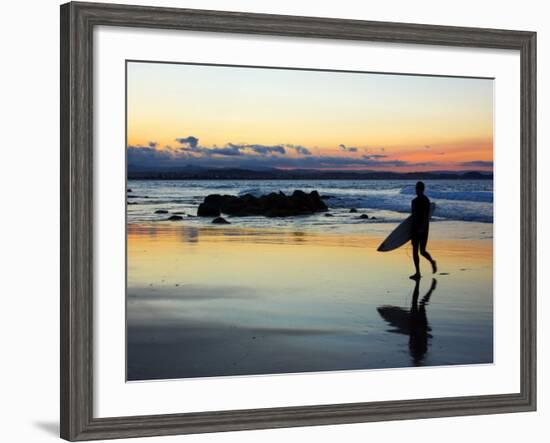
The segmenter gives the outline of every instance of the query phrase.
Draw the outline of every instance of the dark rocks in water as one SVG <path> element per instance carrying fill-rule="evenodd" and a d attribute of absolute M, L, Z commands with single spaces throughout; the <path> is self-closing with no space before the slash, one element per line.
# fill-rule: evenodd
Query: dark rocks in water
<path fill-rule="evenodd" d="M 308 194 L 300 190 L 295 190 L 290 197 L 281 192 L 275 194 L 275 192 L 257 197 L 251 194 L 246 194 L 241 196 L 223 195 L 216 194 L 208 195 L 199 206 L 197 214 L 200 216 L 211 216 L 218 217 L 222 213 L 234 216 L 250 216 L 263 215 L 269 217 L 283 217 L 301 215 L 307 215 L 319 212 L 324 212 L 328 210 L 327 206 L 322 200 L 318 192 L 314 190 Z"/>
<path fill-rule="evenodd" d="M 370 220 L 374 220 L 378 218 L 374 216 L 373 216 L 369 217 L 372 219 Z"/>
<path fill-rule="evenodd" d="M 325 215 L 324 213 L 325 217 L 333 217 L 333 214 L 329 213 L 325 213 Z"/>
<path fill-rule="evenodd" d="M 319 199 L 321 198 L 320 195 L 317 190 L 312 190 L 309 195 Z M 303 191 L 297 190 L 295 190 L 294 193 L 300 192 L 298 193 L 303 193 Z M 281 192 L 280 193 L 281 195 L 285 195 Z"/>
<path fill-rule="evenodd" d="M 205 198 L 204 202 L 199 205 L 197 213 L 198 216 L 211 217 L 216 217 L 221 215 L 219 203 L 217 199 L 213 199 L 208 197 L 214 197 L 217 195 L 210 195 Z"/>
<path fill-rule="evenodd" d="M 166 210 L 160 209 L 158 210 L 157 210 L 153 213 L 158 214 L 168 214 L 168 211 Z"/>
<path fill-rule="evenodd" d="M 137 202 L 133 202 L 127 201 L 127 205 L 137 205 L 138 203 Z"/>
<path fill-rule="evenodd" d="M 132 189 L 128 188 L 127 191 L 129 193 L 133 192 L 132 191 Z"/>
<path fill-rule="evenodd" d="M 176 211 L 178 212 L 173 212 L 173 214 L 180 215 L 186 215 L 186 213 L 182 211 Z"/>
<path fill-rule="evenodd" d="M 356 208 L 351 208 L 349 212 L 352 213 L 356 213 L 358 212 Z"/>
<path fill-rule="evenodd" d="M 369 219 L 369 216 L 366 214 L 362 214 L 357 218 L 362 219 Z"/>
<path fill-rule="evenodd" d="M 214 224 L 230 224 L 230 222 L 229 222 L 222 217 L 218 217 L 212 220 L 213 225 Z"/>
<path fill-rule="evenodd" d="M 178 215 L 173 215 L 168 218 L 169 221 L 178 221 L 183 220 L 183 217 L 182 217 Z"/>
<path fill-rule="evenodd" d="M 327 195 L 323 195 L 322 194 L 321 199 L 325 200 L 328 199 L 332 199 L 333 197 L 334 196 Z"/>

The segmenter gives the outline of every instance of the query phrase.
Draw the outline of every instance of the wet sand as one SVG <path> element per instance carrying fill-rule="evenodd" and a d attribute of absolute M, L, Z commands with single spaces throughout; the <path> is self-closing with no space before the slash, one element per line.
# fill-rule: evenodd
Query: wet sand
<path fill-rule="evenodd" d="M 244 229 L 236 225 L 208 227 L 177 223 L 128 224 L 128 280 L 127 303 L 128 380 L 138 380 L 402 367 L 489 363 L 493 362 L 492 224 L 442 221 L 431 225 L 429 249 L 439 265 L 438 274 L 432 275 L 428 262 L 421 262 L 424 275 L 418 287 L 408 277 L 413 271 L 410 245 L 389 253 L 378 253 L 375 249 L 392 227 L 381 223 L 356 227 L 348 232 L 328 233 L 308 231 Z"/>

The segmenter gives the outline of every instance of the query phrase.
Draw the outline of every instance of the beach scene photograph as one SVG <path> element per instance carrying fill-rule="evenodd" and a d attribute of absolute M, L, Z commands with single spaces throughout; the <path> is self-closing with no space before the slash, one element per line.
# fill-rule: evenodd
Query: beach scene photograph
<path fill-rule="evenodd" d="M 363 370 L 493 364 L 493 158 L 494 79 L 485 78 L 141 61 L 126 61 L 126 256 L 126 380 L 131 381 Z"/>

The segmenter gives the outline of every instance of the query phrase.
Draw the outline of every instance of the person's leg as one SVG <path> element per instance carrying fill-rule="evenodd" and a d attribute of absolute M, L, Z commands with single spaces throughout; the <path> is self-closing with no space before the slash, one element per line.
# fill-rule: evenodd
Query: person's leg
<path fill-rule="evenodd" d="M 419 257 L 419 239 L 416 237 L 414 235 L 412 239 L 411 239 L 413 251 L 413 260 L 415 268 L 415 274 L 414 274 L 409 278 L 416 279 L 420 278 Z"/>
<path fill-rule="evenodd" d="M 428 233 L 427 233 L 421 237 L 419 244 L 420 254 L 424 257 L 430 262 L 432 266 L 432 270 L 434 274 L 437 272 L 437 267 L 436 262 L 427 251 L 426 249 L 428 237 Z"/>

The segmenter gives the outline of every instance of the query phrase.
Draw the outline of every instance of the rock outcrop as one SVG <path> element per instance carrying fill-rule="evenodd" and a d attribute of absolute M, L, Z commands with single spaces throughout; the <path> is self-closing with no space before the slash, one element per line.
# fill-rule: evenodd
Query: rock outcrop
<path fill-rule="evenodd" d="M 277 193 L 272 193 L 258 197 L 251 194 L 246 194 L 242 196 L 222 195 L 216 194 L 208 195 L 199 206 L 197 216 L 219 217 L 221 213 L 236 216 L 253 216 L 262 215 L 268 217 L 283 217 L 312 214 L 318 212 L 324 212 L 328 210 L 327 206 L 323 201 L 317 191 L 306 193 L 300 190 L 295 190 L 292 194 L 288 196 L 281 192 Z"/>

